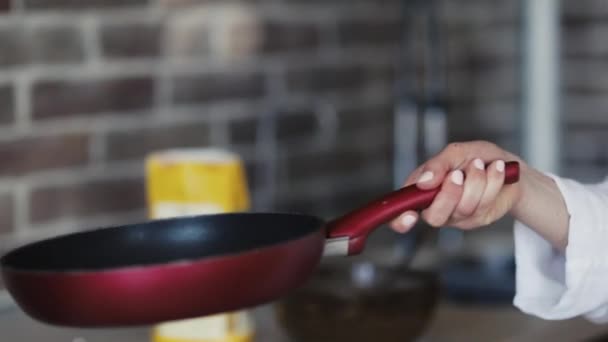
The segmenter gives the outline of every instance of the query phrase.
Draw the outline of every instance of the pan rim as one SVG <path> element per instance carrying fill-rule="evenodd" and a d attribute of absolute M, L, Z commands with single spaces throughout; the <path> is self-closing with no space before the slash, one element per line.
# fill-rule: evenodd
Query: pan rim
<path fill-rule="evenodd" d="M 136 269 L 141 270 L 166 266 L 176 266 L 240 255 L 273 247 L 301 239 L 325 230 L 326 221 L 316 216 L 307 214 L 292 212 L 241 212 L 187 215 L 176 217 L 149 220 L 119 225 L 114 225 L 101 227 L 65 234 L 43 239 L 22 245 L 11 250 L 0 257 L 0 267 L 3 272 L 7 271 L 19 273 L 38 274 L 42 275 L 47 274 L 66 274 L 79 275 L 105 273 L 124 271 L 132 271 Z M 174 221 L 182 219 L 193 219 L 213 217 L 232 216 L 276 216 L 276 215 L 297 217 L 304 218 L 316 221 L 315 229 L 280 241 L 276 241 L 251 248 L 244 249 L 239 251 L 221 253 L 214 255 L 205 256 L 193 258 L 184 258 L 163 262 L 143 263 L 135 265 L 128 265 L 113 267 L 109 267 L 86 269 L 88 268 L 54 269 L 26 268 L 13 266 L 6 260 L 16 254 L 28 249 L 33 249 L 40 245 L 54 242 L 77 236 L 89 235 L 101 231 L 117 230 L 140 224 L 144 224 L 152 222 L 156 222 L 160 223 Z"/>

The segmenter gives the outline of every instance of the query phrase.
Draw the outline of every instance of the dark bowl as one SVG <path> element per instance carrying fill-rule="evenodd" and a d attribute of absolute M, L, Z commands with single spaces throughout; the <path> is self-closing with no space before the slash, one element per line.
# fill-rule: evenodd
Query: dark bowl
<path fill-rule="evenodd" d="M 368 265 L 360 268 L 343 265 L 322 265 L 313 277 L 302 287 L 294 291 L 275 304 L 276 316 L 280 325 L 293 341 L 310 342 L 349 342 L 368 341 L 396 342 L 413 341 L 423 334 L 433 316 L 439 297 L 439 278 L 435 273 Z M 353 276 L 353 269 L 359 269 L 358 276 Z"/>

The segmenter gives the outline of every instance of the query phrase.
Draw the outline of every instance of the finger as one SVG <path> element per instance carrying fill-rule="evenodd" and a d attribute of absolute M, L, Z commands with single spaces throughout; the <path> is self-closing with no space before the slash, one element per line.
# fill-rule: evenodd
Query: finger
<path fill-rule="evenodd" d="M 422 189 L 430 189 L 438 187 L 442 184 L 447 173 L 453 170 L 461 168 L 463 164 L 466 165 L 469 152 L 473 147 L 472 143 L 451 143 L 439 153 L 424 164 L 416 181 L 417 186 Z"/>
<path fill-rule="evenodd" d="M 489 210 L 496 200 L 504 184 L 505 174 L 505 161 L 499 160 L 490 164 L 487 170 L 487 177 L 486 186 L 478 207 L 482 212 Z"/>
<path fill-rule="evenodd" d="M 446 174 L 452 170 L 450 166 L 450 160 L 443 158 L 434 158 L 425 163 L 420 171 L 418 176 L 414 181 L 420 189 L 432 189 L 437 187 L 443 184 L 445 179 Z"/>
<path fill-rule="evenodd" d="M 418 167 L 412 172 L 411 172 L 404 183 L 405 186 L 413 184 L 419 179 L 424 170 L 425 165 L 423 164 Z"/>
<path fill-rule="evenodd" d="M 391 223 L 391 228 L 395 231 L 399 233 L 405 233 L 412 229 L 418 221 L 419 217 L 418 213 L 414 211 L 407 211 L 401 215 Z"/>
<path fill-rule="evenodd" d="M 422 212 L 422 216 L 426 222 L 435 227 L 440 227 L 447 223 L 458 204 L 462 195 L 464 178 L 464 173 L 460 170 L 455 170 L 446 179 L 443 184 L 440 192 L 438 193 L 433 202 L 427 209 Z"/>
<path fill-rule="evenodd" d="M 446 174 L 450 171 L 461 168 L 475 158 L 479 158 L 488 163 L 498 159 L 504 160 L 507 159 L 518 160 L 517 156 L 511 154 L 492 143 L 484 141 L 471 141 L 473 142 L 451 143 L 435 156 L 415 170 L 406 180 L 406 185 L 416 183 L 419 188 L 424 189 L 430 189 L 435 188 L 442 184 Z"/>
<path fill-rule="evenodd" d="M 453 150 L 452 154 L 456 154 L 460 156 L 464 159 L 471 160 L 478 158 L 482 159 L 484 162 L 489 163 L 496 160 L 503 160 L 510 159 L 517 160 L 518 157 L 510 153 L 493 143 L 485 141 L 469 141 L 471 142 L 455 143 L 449 145 Z M 448 152 L 446 147 L 446 151 L 442 151 L 442 153 Z"/>
<path fill-rule="evenodd" d="M 484 193 L 486 185 L 486 179 L 485 164 L 480 158 L 476 158 L 467 166 L 466 177 L 464 184 L 462 196 L 453 216 L 457 219 L 461 219 L 470 216 L 474 213 L 478 206 Z"/>

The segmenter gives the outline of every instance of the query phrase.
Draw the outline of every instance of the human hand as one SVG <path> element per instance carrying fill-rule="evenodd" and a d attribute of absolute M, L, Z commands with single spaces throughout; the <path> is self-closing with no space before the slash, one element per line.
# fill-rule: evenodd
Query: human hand
<path fill-rule="evenodd" d="M 520 158 L 491 143 L 483 141 L 452 143 L 435 156 L 417 168 L 406 180 L 406 185 L 415 184 L 421 189 L 432 189 L 440 186 L 441 190 L 429 207 L 421 212 L 422 219 L 432 226 L 439 227 L 447 225 L 467 230 L 489 225 L 502 217 L 510 211 L 518 201 L 521 195 L 521 185 L 517 183 L 508 185 L 504 184 L 506 161 L 519 161 L 521 170 L 525 165 Z M 416 211 L 407 211 L 391 223 L 392 228 L 398 232 L 404 233 L 410 230 L 421 217 Z"/>

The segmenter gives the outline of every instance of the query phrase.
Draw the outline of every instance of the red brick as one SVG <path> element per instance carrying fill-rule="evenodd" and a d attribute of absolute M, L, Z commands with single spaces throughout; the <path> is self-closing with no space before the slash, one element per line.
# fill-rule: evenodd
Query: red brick
<path fill-rule="evenodd" d="M 5 67 L 22 64 L 24 60 L 27 60 L 27 52 L 25 48 L 25 40 L 22 31 L 16 27 L 2 27 L 0 30 L 0 52 L 0 66 Z"/>
<path fill-rule="evenodd" d="M 371 85 L 376 81 L 391 82 L 394 78 L 394 71 L 392 67 L 388 65 L 384 66 L 350 65 L 323 65 L 312 68 L 288 70 L 287 81 L 290 90 L 296 92 L 324 93 L 330 91 L 351 91 L 361 89 Z"/>
<path fill-rule="evenodd" d="M 262 51 L 270 53 L 285 51 L 298 51 L 311 50 L 319 46 L 320 34 L 318 28 L 312 23 L 299 23 L 275 21 L 269 21 L 263 24 L 263 40 L 261 46 Z"/>
<path fill-rule="evenodd" d="M 8 26 L 0 28 L 0 50 L 3 52 L 0 55 L 0 66 L 11 66 L 33 64 L 56 64 L 77 63 L 84 60 L 84 49 L 82 37 L 76 27 L 69 25 L 64 25 L 60 24 L 51 26 L 47 25 L 38 25 L 25 28 L 21 26 Z"/>
<path fill-rule="evenodd" d="M 231 121 L 228 126 L 230 136 L 230 140 L 231 144 L 251 144 L 255 143 L 257 132 L 258 118 L 254 117 L 247 118 Z"/>
<path fill-rule="evenodd" d="M 237 73 L 193 75 L 189 75 L 177 76 L 174 78 L 173 101 L 177 103 L 184 103 L 207 102 L 245 98 L 254 99 L 262 97 L 265 93 L 265 84 L 263 75 L 259 73 Z"/>
<path fill-rule="evenodd" d="M 34 189 L 30 196 L 30 220 L 34 223 L 39 223 L 49 220 L 70 217 L 85 217 L 89 215 L 108 214 L 132 211 L 145 208 L 145 199 L 144 184 L 142 179 L 123 179 L 121 180 L 100 180 L 65 186 L 52 186 Z"/>
<path fill-rule="evenodd" d="M 11 8 L 11 0 L 0 0 L 0 11 L 5 12 L 9 11 Z"/>
<path fill-rule="evenodd" d="M 0 233 L 7 233 L 12 231 L 14 227 L 14 197 L 9 193 L 0 193 Z"/>
<path fill-rule="evenodd" d="M 120 25 L 104 26 L 101 31 L 101 43 L 103 55 L 109 58 L 125 58 L 148 57 L 154 57 L 160 55 L 161 37 L 162 27 L 157 23 L 129 23 Z"/>
<path fill-rule="evenodd" d="M 283 142 L 303 137 L 311 137 L 320 130 L 320 124 L 313 110 L 300 110 L 296 111 L 290 110 L 292 111 L 285 111 L 278 117 L 276 131 L 277 129 L 276 135 L 278 140 Z"/>
<path fill-rule="evenodd" d="M 107 79 L 67 80 L 47 80 L 36 83 L 33 88 L 32 95 L 32 110 L 34 119 L 46 119 L 77 116 L 78 115 L 96 114 L 117 111 L 141 110 L 152 108 L 154 100 L 154 80 L 148 77 L 138 77 L 136 78 Z"/>
<path fill-rule="evenodd" d="M 14 89 L 12 84 L 5 84 L 0 86 L 0 124 L 6 124 L 10 123 L 14 121 L 15 102 L 14 97 L 15 99 Z"/>
<path fill-rule="evenodd" d="M 393 119 L 394 110 L 392 106 L 387 104 L 388 105 L 368 106 L 360 106 L 343 109 L 338 112 L 339 131 L 350 131 L 363 129 L 364 130 L 368 129 L 372 126 L 390 123 Z"/>
<path fill-rule="evenodd" d="M 210 141 L 210 131 L 207 124 L 186 124 L 182 125 L 167 126 L 111 133 L 108 137 L 107 153 L 110 160 L 141 159 L 145 158 L 148 153 L 155 150 L 178 147 L 204 147 L 208 145 Z"/>
<path fill-rule="evenodd" d="M 368 19 L 354 19 L 340 22 L 338 27 L 339 31 L 339 38 L 342 44 L 348 46 L 359 44 L 374 45 L 385 45 L 390 44 L 395 45 L 399 44 L 402 36 L 403 24 L 400 20 L 389 20 L 382 18 Z"/>
<path fill-rule="evenodd" d="M 290 182 L 297 181 L 315 179 L 319 177 L 325 177 L 329 175 L 346 175 L 350 174 L 355 170 L 367 167 L 372 162 L 376 165 L 383 163 L 389 164 L 391 159 L 390 149 L 389 146 L 382 146 L 367 150 L 360 150 L 349 148 L 342 146 L 342 147 L 321 152 L 311 153 L 304 155 L 291 156 L 287 157 L 287 177 Z"/>
<path fill-rule="evenodd" d="M 22 38 L 27 41 L 27 62 L 41 64 L 65 64 L 69 63 L 72 64 L 84 61 L 84 42 L 80 32 L 74 25 L 45 25 L 43 26 L 38 26 L 28 30 L 26 35 Z"/>
<path fill-rule="evenodd" d="M 2 163 L 0 167 L 0 176 L 19 176 L 38 171 L 78 166 L 86 164 L 88 160 L 89 139 L 86 135 L 74 135 L 53 136 L 45 137 L 30 137 L 12 141 L 0 142 L 0 159 Z"/>
<path fill-rule="evenodd" d="M 289 71 L 287 76 L 290 89 L 297 91 L 323 91 L 339 89 L 350 89 L 363 86 L 365 82 L 365 72 L 363 68 L 359 66 L 321 66 L 310 69 L 301 69 Z"/>

